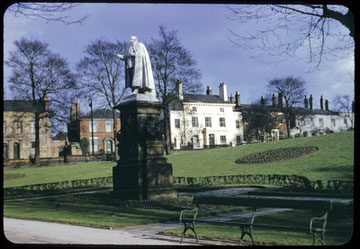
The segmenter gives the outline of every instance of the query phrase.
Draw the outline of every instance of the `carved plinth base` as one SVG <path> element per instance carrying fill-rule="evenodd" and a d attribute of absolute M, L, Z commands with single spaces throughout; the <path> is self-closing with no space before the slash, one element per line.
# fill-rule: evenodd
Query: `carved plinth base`
<path fill-rule="evenodd" d="M 160 113 L 162 106 L 159 102 L 154 102 L 138 101 L 135 97 L 135 101 L 126 101 L 115 107 L 120 110 L 121 124 L 121 133 L 118 138 L 119 142 L 119 153 L 120 159 L 117 164 L 113 169 L 113 190 L 112 195 L 125 200 L 131 199 L 138 200 L 145 200 L 154 198 L 160 196 L 176 197 L 177 193 L 173 186 L 172 165 L 163 157 L 164 151 L 164 142 L 162 141 L 162 125 L 160 121 Z"/>
<path fill-rule="evenodd" d="M 113 168 L 113 195 L 120 199 L 129 200 L 129 199 L 136 200 L 146 200 L 161 196 L 162 197 L 176 197 L 177 193 L 173 186 L 172 169 L 172 165 L 165 162 L 158 162 L 163 160 L 159 158 L 152 160 L 145 160 L 134 162 L 128 162 L 124 164 L 120 164 Z"/>

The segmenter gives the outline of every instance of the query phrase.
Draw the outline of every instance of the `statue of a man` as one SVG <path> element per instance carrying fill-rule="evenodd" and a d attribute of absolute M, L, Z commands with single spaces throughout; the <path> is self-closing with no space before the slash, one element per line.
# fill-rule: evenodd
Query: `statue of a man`
<path fill-rule="evenodd" d="M 143 43 L 138 42 L 138 37 L 132 36 L 130 40 L 131 46 L 128 50 L 128 54 L 125 55 L 117 54 L 119 58 L 125 61 L 125 88 L 131 87 L 133 94 L 150 92 L 148 93 L 155 95 L 155 88 L 154 81 L 150 59 L 149 55 L 146 48 Z"/>

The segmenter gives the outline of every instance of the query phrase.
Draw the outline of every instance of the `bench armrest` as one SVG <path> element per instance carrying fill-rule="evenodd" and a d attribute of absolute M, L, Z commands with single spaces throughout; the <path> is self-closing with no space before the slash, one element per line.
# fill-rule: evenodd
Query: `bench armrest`
<path fill-rule="evenodd" d="M 318 221 L 323 222 L 322 225 L 321 233 L 322 232 L 324 232 L 326 228 L 327 221 L 327 217 L 328 213 L 327 211 L 322 217 L 315 217 L 311 218 L 310 223 L 310 233 L 313 233 L 313 222 Z M 316 229 L 315 227 L 314 229 Z"/>
<path fill-rule="evenodd" d="M 192 218 L 194 220 L 195 220 L 197 215 L 198 209 L 199 208 L 193 208 L 195 209 L 187 210 L 182 210 L 180 214 L 179 220 L 181 221 L 179 222 L 182 222 L 183 216 L 185 213 L 192 213 L 194 214 Z"/>

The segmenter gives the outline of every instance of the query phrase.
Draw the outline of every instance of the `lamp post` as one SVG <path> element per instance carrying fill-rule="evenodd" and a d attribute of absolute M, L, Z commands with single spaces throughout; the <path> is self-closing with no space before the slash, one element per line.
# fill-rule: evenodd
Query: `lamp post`
<path fill-rule="evenodd" d="M 93 115 L 92 102 L 92 98 L 90 95 L 88 101 L 89 102 L 89 106 L 91 111 L 91 125 L 92 141 L 92 155 L 94 155 L 94 134 L 93 127 L 94 129 L 93 122 Z"/>

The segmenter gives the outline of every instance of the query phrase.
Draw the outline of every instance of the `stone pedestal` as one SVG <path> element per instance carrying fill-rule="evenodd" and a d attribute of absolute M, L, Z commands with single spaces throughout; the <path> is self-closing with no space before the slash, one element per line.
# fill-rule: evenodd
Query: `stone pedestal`
<path fill-rule="evenodd" d="M 121 132 L 118 137 L 119 143 L 118 147 L 120 159 L 117 164 L 113 169 L 113 195 L 121 199 L 145 200 L 160 196 L 168 196 L 177 197 L 176 191 L 173 187 L 172 166 L 163 155 L 164 153 L 164 143 L 162 140 L 163 126 L 160 122 L 160 112 L 162 105 L 157 101 L 150 101 L 140 96 L 131 96 L 127 100 L 115 107 L 120 110 L 121 124 Z"/>

